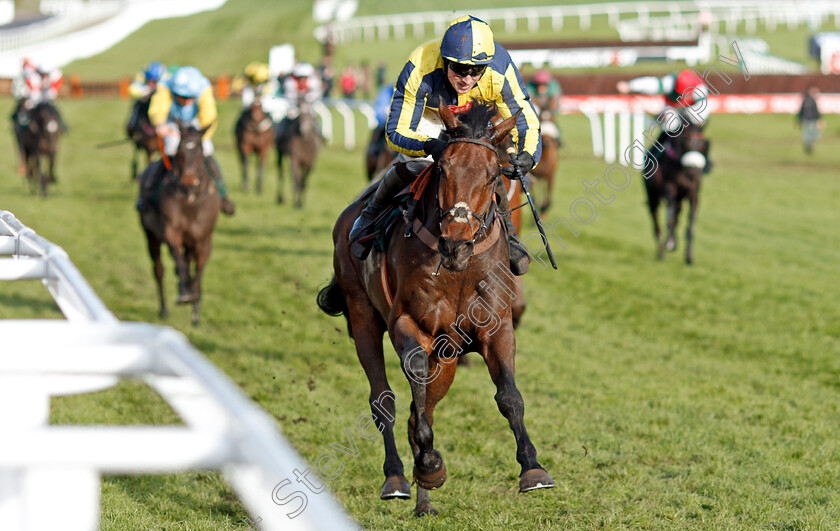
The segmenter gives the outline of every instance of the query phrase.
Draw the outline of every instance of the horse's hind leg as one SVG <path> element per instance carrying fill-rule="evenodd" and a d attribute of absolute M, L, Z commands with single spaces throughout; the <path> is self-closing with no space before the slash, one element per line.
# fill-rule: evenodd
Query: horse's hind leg
<path fill-rule="evenodd" d="M 517 448 L 516 457 L 521 466 L 520 481 L 520 492 L 526 492 L 537 489 L 554 487 L 554 482 L 538 462 L 536 450 L 529 437 L 524 424 L 524 401 L 516 386 L 514 374 L 515 342 L 512 326 L 505 323 L 486 339 L 480 350 L 486 362 L 491 378 L 497 389 L 495 397 L 499 410 L 508 421 L 515 438 Z"/>

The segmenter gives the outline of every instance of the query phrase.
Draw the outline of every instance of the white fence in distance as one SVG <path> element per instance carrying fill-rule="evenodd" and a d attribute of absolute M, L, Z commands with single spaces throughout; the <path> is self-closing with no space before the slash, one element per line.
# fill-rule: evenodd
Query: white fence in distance
<path fill-rule="evenodd" d="M 280 433 L 273 419 L 245 396 L 229 378 L 205 358 L 178 332 L 165 326 L 120 322 L 104 305 L 61 248 L 43 238 L 17 220 L 11 212 L 0 210 L 0 281 L 41 280 L 67 320 L 0 320 L 0 422 L 4 434 L 0 439 L 0 519 L 3 531 L 91 531 L 99 529 L 100 478 L 102 474 L 170 473 L 198 469 L 220 470 L 262 530 L 341 530 L 358 528 L 328 491 L 310 496 L 304 510 L 291 520 L 273 501 L 274 488 L 283 480 L 296 477 L 295 471 L 311 470 Z M 143 381 L 164 398 L 184 422 L 184 426 L 49 426 L 50 398 L 56 396 L 94 392 L 114 386 L 124 377 Z"/>
<path fill-rule="evenodd" d="M 562 31 L 566 19 L 576 20 L 580 29 L 589 30 L 594 16 L 606 17 L 609 26 L 621 31 L 621 39 L 668 38 L 685 32 L 686 26 L 698 24 L 697 14 L 705 12 L 712 29 L 725 27 L 730 34 L 742 22 L 748 32 L 754 32 L 758 21 L 762 21 L 771 29 L 782 23 L 792 27 L 804 22 L 810 25 L 819 24 L 833 15 L 836 27 L 840 22 L 840 3 L 833 0 L 786 1 L 742 0 L 735 2 L 728 0 L 703 0 L 691 1 L 622 2 L 468 10 L 469 13 L 490 23 L 503 22 L 505 32 L 515 32 L 523 20 L 529 33 L 538 31 L 542 20 L 549 22 L 553 31 Z M 328 23 L 317 27 L 314 34 L 321 41 L 331 35 L 338 44 L 357 41 L 405 39 L 410 27 L 413 38 L 424 38 L 430 27 L 434 36 L 441 35 L 449 21 L 457 15 L 468 14 L 463 10 L 451 11 L 433 11 L 357 17 Z"/>

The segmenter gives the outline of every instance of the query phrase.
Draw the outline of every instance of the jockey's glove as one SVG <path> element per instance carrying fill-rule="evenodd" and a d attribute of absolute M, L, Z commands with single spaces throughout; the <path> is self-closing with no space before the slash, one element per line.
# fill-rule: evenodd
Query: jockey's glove
<path fill-rule="evenodd" d="M 516 179 L 520 176 L 523 176 L 534 167 L 534 160 L 532 155 L 526 151 L 522 151 L 515 156 L 511 156 L 510 160 L 511 166 L 502 167 L 501 172 L 510 179 Z M 515 171 L 518 167 L 519 172 Z"/>
<path fill-rule="evenodd" d="M 437 162 L 441 157 L 449 142 L 436 138 L 430 138 L 424 142 L 423 150 L 429 155 Z"/>

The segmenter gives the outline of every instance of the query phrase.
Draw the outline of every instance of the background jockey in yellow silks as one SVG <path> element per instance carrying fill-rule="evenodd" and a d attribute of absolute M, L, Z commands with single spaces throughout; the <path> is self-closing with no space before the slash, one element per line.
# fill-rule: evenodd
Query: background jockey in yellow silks
<path fill-rule="evenodd" d="M 371 248 L 357 240 L 371 233 L 376 217 L 388 207 L 394 195 L 434 160 L 438 160 L 447 145 L 447 140 L 439 138 L 443 126 L 437 110 L 440 105 L 447 105 L 456 114 L 469 108 L 472 100 L 496 104 L 502 117 L 507 118 L 521 111 L 516 125 L 511 134 L 517 153 L 511 161 L 524 175 L 538 162 L 541 154 L 540 125 L 536 112 L 529 99 L 522 77 L 505 49 L 495 42 L 490 27 L 483 21 L 470 15 L 452 20 L 442 39 L 423 44 L 412 52 L 397 80 L 386 127 L 388 144 L 400 153 L 399 161 L 408 171 L 398 172 L 395 165 L 385 174 L 375 195 L 356 221 L 350 233 L 351 249 L 355 257 L 363 260 Z M 508 212 L 505 218 L 508 229 L 511 270 L 519 276 L 528 270 L 530 258 L 518 240 Z M 500 212 L 510 211 L 504 185 L 499 181 Z M 509 178 L 513 176 L 512 166 L 502 169 Z"/>
<path fill-rule="evenodd" d="M 178 69 L 171 77 L 160 83 L 150 102 L 149 117 L 163 141 L 163 152 L 168 157 L 174 157 L 177 153 L 180 140 L 180 132 L 176 121 L 184 125 L 193 124 L 199 129 L 210 126 L 203 136 L 203 151 L 208 169 L 215 182 L 222 199 L 222 211 L 231 216 L 236 208 L 228 198 L 221 171 L 213 156 L 214 150 L 212 139 L 217 123 L 217 109 L 211 82 L 199 70 L 191 66 L 186 66 Z M 159 180 L 165 173 L 162 163 L 149 183 L 142 183 L 150 195 Z M 146 206 L 142 191 L 138 207 L 142 210 Z"/>

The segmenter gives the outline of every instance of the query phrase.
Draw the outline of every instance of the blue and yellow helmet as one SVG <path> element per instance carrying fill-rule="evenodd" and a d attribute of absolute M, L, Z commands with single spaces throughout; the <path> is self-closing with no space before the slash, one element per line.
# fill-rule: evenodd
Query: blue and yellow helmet
<path fill-rule="evenodd" d="M 453 20 L 449 25 L 442 39 L 440 51 L 443 58 L 456 63 L 475 65 L 485 65 L 491 62 L 494 56 L 495 48 L 493 33 L 487 23 L 475 17 L 468 15 Z"/>

